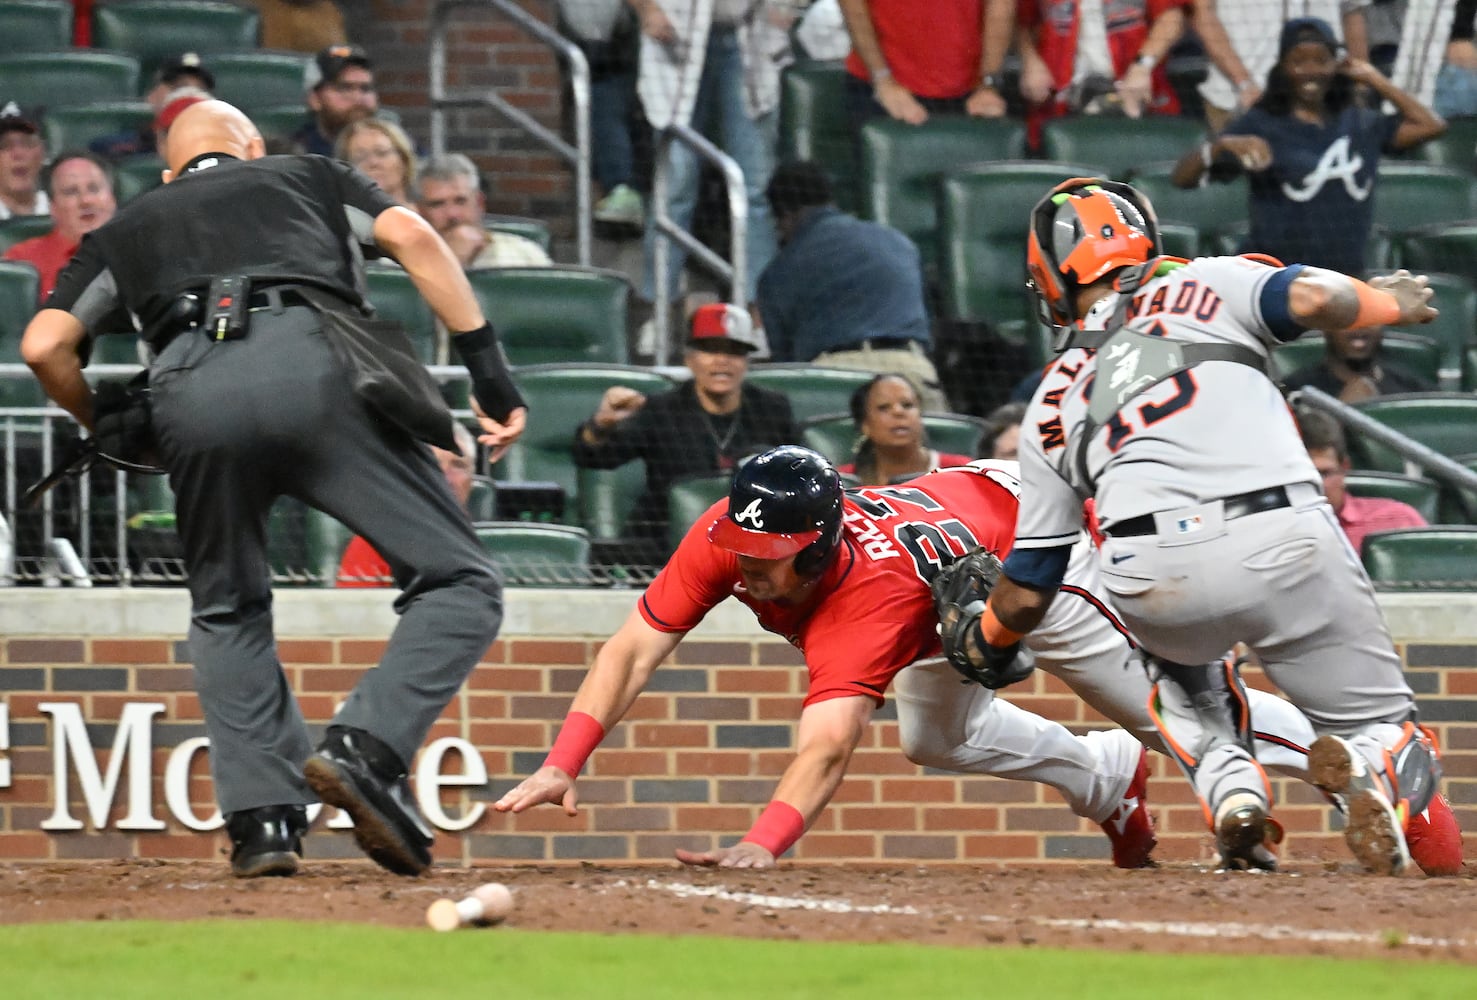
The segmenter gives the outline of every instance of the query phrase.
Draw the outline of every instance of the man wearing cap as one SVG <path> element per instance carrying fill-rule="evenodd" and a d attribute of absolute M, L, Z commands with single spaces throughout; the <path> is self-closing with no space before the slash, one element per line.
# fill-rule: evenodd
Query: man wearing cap
<path fill-rule="evenodd" d="M 50 211 L 48 198 L 39 181 L 41 171 L 45 158 L 45 149 L 36 124 L 15 102 L 9 102 L 0 109 L 0 221 L 16 216 L 45 215 Z"/>
<path fill-rule="evenodd" d="M 608 470 L 640 457 L 646 464 L 646 489 L 629 519 L 627 534 L 640 542 L 630 561 L 658 565 L 671 551 L 667 541 L 667 496 L 673 480 L 686 475 L 710 475 L 733 469 L 740 460 L 776 445 L 799 442 L 799 435 L 789 400 L 783 394 L 745 383 L 749 353 L 758 347 L 747 311 L 721 302 L 700 307 L 694 314 L 684 360 L 693 378 L 676 389 L 649 397 L 626 386 L 613 386 L 606 391 L 595 414 L 577 430 L 572 449 L 576 466 Z"/>
<path fill-rule="evenodd" d="M 306 103 L 312 117 L 291 138 L 304 153 L 333 156 L 335 142 L 340 131 L 352 122 L 373 116 L 379 110 L 371 59 L 360 46 L 341 44 L 329 46 L 320 51 L 308 65 L 305 81 Z"/>
<path fill-rule="evenodd" d="M 88 149 L 115 162 L 130 156 L 155 153 L 160 147 L 160 119 L 166 116 L 170 122 L 188 104 L 178 105 L 170 111 L 170 104 L 187 94 L 202 95 L 197 99 L 209 99 L 216 83 L 213 73 L 206 67 L 198 53 L 186 52 L 171 57 L 162 63 L 156 72 L 145 99 L 155 113 L 155 118 L 144 128 L 99 137 L 89 142 Z"/>
<path fill-rule="evenodd" d="M 81 150 L 61 153 L 46 172 L 46 188 L 54 224 L 51 231 L 41 236 L 19 242 L 5 252 L 2 259 L 31 263 L 40 274 L 40 301 L 45 302 L 55 285 L 60 272 L 75 254 L 84 235 L 98 228 L 111 219 L 117 209 L 110 171 L 105 160 L 93 153 Z"/>

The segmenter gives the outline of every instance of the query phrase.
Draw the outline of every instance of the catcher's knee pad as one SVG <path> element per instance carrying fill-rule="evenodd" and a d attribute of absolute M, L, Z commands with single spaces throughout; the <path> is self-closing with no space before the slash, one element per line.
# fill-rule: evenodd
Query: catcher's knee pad
<path fill-rule="evenodd" d="M 1407 804 L 1406 815 L 1414 815 L 1424 811 L 1436 793 L 1443 773 L 1439 747 L 1430 731 L 1412 721 L 1406 721 L 1400 740 L 1386 751 L 1385 776 L 1392 789 L 1391 801 L 1398 806 L 1403 799 Z"/>

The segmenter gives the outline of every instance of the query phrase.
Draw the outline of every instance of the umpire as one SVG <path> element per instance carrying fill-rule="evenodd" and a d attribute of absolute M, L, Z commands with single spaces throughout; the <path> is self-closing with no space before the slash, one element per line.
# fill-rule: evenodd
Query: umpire
<path fill-rule="evenodd" d="M 165 186 L 133 202 L 84 241 L 48 303 L 26 329 L 21 351 L 49 396 L 91 431 L 95 404 L 81 367 L 95 333 L 166 315 L 192 293 L 206 306 L 205 321 L 178 325 L 150 338 L 155 355 L 148 369 L 155 451 L 174 489 L 192 601 L 190 644 L 199 696 L 212 746 L 212 773 L 233 846 L 232 867 L 236 876 L 289 875 L 296 871 L 308 804 L 319 798 L 350 813 L 360 847 L 383 868 L 414 875 L 430 867 L 432 834 L 410 797 L 406 770 L 427 732 L 496 635 L 501 619 L 501 583 L 425 446 L 360 400 L 354 371 L 327 337 L 336 320 L 364 321 L 362 254 L 387 254 L 399 261 L 448 329 L 470 372 L 483 444 L 500 450 L 518 438 L 527 416 L 500 349 L 456 260 L 430 226 L 348 165 L 319 156 L 265 156 L 260 133 L 237 108 L 214 100 L 191 107 L 177 119 L 167 140 Z M 403 592 L 395 605 L 401 617 L 379 665 L 362 676 L 316 751 L 275 653 L 266 526 L 270 506 L 282 494 L 295 497 L 343 521 L 385 556 Z"/>

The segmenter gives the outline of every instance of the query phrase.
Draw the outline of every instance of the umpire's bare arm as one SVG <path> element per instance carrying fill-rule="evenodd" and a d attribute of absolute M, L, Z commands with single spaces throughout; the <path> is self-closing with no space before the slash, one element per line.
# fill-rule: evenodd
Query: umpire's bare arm
<path fill-rule="evenodd" d="M 68 312 L 57 309 L 42 309 L 29 323 L 22 338 L 21 353 L 24 360 L 30 366 L 47 395 L 91 432 L 93 426 L 92 392 L 82 373 L 81 347 L 86 334 L 83 324 Z"/>

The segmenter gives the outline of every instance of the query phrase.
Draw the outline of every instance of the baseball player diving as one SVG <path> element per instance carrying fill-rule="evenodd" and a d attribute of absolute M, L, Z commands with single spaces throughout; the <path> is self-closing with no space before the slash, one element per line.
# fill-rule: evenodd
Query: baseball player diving
<path fill-rule="evenodd" d="M 809 682 L 798 728 L 798 747 L 766 809 L 738 844 L 711 852 L 676 852 L 686 864 L 732 867 L 770 867 L 818 817 L 843 779 L 851 755 L 894 678 L 902 750 L 911 761 L 942 769 L 1042 782 L 1057 789 L 1075 813 L 1100 824 L 1110 838 L 1114 863 L 1123 868 L 1147 867 L 1155 840 L 1144 797 L 1147 774 L 1144 745 L 1162 747 L 1146 707 L 1150 684 L 1121 626 L 1094 592 L 1096 569 L 1085 543 L 1042 628 L 1026 642 L 1035 660 L 1018 660 L 1008 677 L 953 667 L 942 658 L 932 582 L 969 582 L 946 569 L 981 547 L 1003 555 L 1010 550 L 1020 490 L 1014 462 L 983 461 L 925 476 L 902 486 L 843 492 L 838 475 L 823 457 L 807 449 L 787 446 L 767 451 L 738 470 L 729 496 L 699 518 L 622 627 L 597 653 L 544 766 L 494 803 L 497 810 L 519 812 L 541 803 L 558 803 L 572 816 L 577 806 L 576 776 L 604 736 L 627 712 L 658 666 L 709 610 L 731 596 L 750 607 L 766 629 L 784 637 L 804 653 Z M 995 697 L 992 688 L 1027 675 L 1034 664 L 1060 677 L 1091 705 L 1126 728 L 1079 735 Z M 1298 773 L 1313 731 L 1291 704 L 1257 693 L 1264 762 Z M 944 593 L 946 608 L 961 599 Z"/>
<path fill-rule="evenodd" d="M 1022 426 L 1020 519 L 1002 578 L 965 626 L 946 637 L 946 648 L 986 671 L 1010 671 L 1023 642 L 1054 613 L 1078 536 L 1084 499 L 1093 498 L 1105 538 L 1097 555 L 1103 588 L 1146 653 L 1156 689 L 1153 711 L 1164 741 L 1191 781 L 1226 867 L 1275 870 L 1270 787 L 1254 752 L 1252 725 L 1265 702 L 1253 702 L 1222 652 L 1241 640 L 1258 654 L 1270 679 L 1300 708 L 1319 735 L 1307 760 L 1311 779 L 1346 814 L 1345 841 L 1367 870 L 1396 875 L 1411 861 L 1406 838 L 1421 835 L 1441 856 L 1416 859 L 1437 869 L 1460 868 L 1460 833 L 1437 791 L 1442 772 L 1438 748 L 1419 723 L 1415 703 L 1368 579 L 1327 504 L 1288 407 L 1266 372 L 1269 348 L 1309 330 L 1420 324 L 1436 316 L 1425 279 L 1402 272 L 1367 283 L 1335 272 L 1254 257 L 1215 257 L 1186 261 L 1162 257 L 1153 206 L 1131 186 L 1081 177 L 1057 185 L 1033 208 L 1028 248 L 1028 277 L 1060 352 L 1034 397 Z"/>

